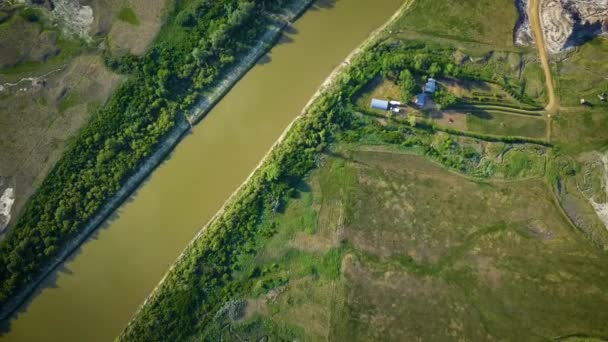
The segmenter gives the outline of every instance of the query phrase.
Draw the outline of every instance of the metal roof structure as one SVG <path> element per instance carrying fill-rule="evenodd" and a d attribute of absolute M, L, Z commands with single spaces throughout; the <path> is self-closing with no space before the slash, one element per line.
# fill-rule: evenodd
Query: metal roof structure
<path fill-rule="evenodd" d="M 371 108 L 375 109 L 384 110 L 389 110 L 390 108 L 390 106 L 389 101 L 382 100 L 376 99 L 372 99 L 371 104 Z"/>
<path fill-rule="evenodd" d="M 428 95 L 426 93 L 422 93 L 416 96 L 415 104 L 420 107 L 424 107 L 426 104 L 427 99 Z"/>
<path fill-rule="evenodd" d="M 437 85 L 436 84 L 436 80 L 432 78 L 429 78 L 426 84 L 425 83 L 424 91 L 430 93 L 434 93 L 436 90 Z"/>

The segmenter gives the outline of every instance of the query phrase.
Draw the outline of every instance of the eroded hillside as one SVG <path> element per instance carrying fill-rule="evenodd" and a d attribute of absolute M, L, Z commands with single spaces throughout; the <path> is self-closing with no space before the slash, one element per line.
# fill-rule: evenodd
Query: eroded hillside
<path fill-rule="evenodd" d="M 552 54 L 573 48 L 598 35 L 608 33 L 608 0 L 541 0 L 541 23 L 544 33 L 547 48 Z M 518 7 L 520 14 L 520 19 L 515 34 L 515 43 L 522 45 L 530 45 L 535 41 L 531 30 L 528 16 L 530 0 L 517 0 Z"/>

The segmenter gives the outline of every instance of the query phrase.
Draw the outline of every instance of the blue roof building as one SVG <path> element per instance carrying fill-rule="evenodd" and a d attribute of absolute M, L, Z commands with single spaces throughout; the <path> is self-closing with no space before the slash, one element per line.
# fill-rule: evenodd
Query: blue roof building
<path fill-rule="evenodd" d="M 431 78 L 430 77 L 424 87 L 424 91 L 431 94 L 435 92 L 437 88 L 436 81 L 435 79 Z"/>
<path fill-rule="evenodd" d="M 390 106 L 389 101 L 380 100 L 376 99 L 372 99 L 371 104 L 371 108 L 380 110 L 384 110 L 386 111 L 390 109 Z"/>
<path fill-rule="evenodd" d="M 417 95 L 415 100 L 415 104 L 420 107 L 424 107 L 426 104 L 427 99 L 428 95 L 426 93 L 422 93 L 418 95 Z"/>

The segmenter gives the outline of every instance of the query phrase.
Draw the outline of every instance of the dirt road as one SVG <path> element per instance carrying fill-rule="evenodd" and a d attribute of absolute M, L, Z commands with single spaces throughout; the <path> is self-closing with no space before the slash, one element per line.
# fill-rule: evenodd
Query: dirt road
<path fill-rule="evenodd" d="M 530 21 L 542 66 L 544 71 L 549 102 L 546 107 L 547 113 L 552 113 L 556 112 L 559 106 L 555 93 L 554 85 L 550 68 L 548 55 L 545 44 L 544 36 L 541 24 L 541 0 L 530 0 L 529 11 L 528 16 L 529 14 Z"/>

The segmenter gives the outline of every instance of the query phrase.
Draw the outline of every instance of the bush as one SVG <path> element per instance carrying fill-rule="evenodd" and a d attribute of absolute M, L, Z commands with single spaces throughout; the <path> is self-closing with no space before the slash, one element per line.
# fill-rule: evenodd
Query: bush
<path fill-rule="evenodd" d="M 138 25 L 139 21 L 133 9 L 127 6 L 123 6 L 119 12 L 118 17 L 118 19 L 124 22 L 128 23 L 132 25 Z"/>
<path fill-rule="evenodd" d="M 453 94 L 443 89 L 439 89 L 434 95 L 435 102 L 443 108 L 447 108 L 457 103 L 458 102 L 458 98 Z"/>
<path fill-rule="evenodd" d="M 411 73 L 408 69 L 405 69 L 400 72 L 399 80 L 399 84 L 402 92 L 402 96 L 403 102 L 409 102 L 414 95 L 418 87 L 416 81 Z"/>
<path fill-rule="evenodd" d="M 41 19 L 42 15 L 42 12 L 38 9 L 29 7 L 25 7 L 27 8 L 22 9 L 19 14 L 24 19 L 29 22 L 37 22 Z"/>

